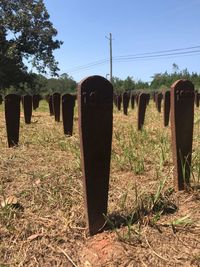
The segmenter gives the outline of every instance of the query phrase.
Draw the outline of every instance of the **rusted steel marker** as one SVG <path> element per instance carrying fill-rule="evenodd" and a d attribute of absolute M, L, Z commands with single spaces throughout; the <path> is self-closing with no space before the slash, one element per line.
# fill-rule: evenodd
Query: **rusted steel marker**
<path fill-rule="evenodd" d="M 50 116 L 54 116 L 53 102 L 53 97 L 54 96 L 51 95 L 47 96 L 47 101 L 49 105 L 49 108 Z"/>
<path fill-rule="evenodd" d="M 53 108 L 55 119 L 56 122 L 60 122 L 60 107 L 61 97 L 60 93 L 57 93 L 57 92 L 53 94 L 52 97 L 53 104 Z"/>
<path fill-rule="evenodd" d="M 131 96 L 131 108 L 134 109 L 135 105 L 135 95 L 132 91 Z"/>
<path fill-rule="evenodd" d="M 135 100 L 138 107 L 139 97 L 140 93 L 136 93 L 135 98 Z"/>
<path fill-rule="evenodd" d="M 19 134 L 20 116 L 20 103 L 21 97 L 18 95 L 12 94 L 8 94 L 10 95 L 5 96 L 5 114 L 6 126 L 7 134 L 8 146 L 11 147 L 18 145 L 19 139 Z"/>
<path fill-rule="evenodd" d="M 153 93 L 152 98 L 155 103 L 156 101 L 156 93 L 158 92 L 153 91 Z"/>
<path fill-rule="evenodd" d="M 89 230 L 89 234 L 93 235 L 103 230 L 105 223 L 104 213 L 106 216 L 107 210 L 108 194 L 111 151 L 113 115 L 113 85 L 107 80 L 100 76 L 92 76 L 81 81 L 78 87 L 78 103 L 79 123 L 79 127 L 81 147 L 82 167 L 83 171 L 84 193 L 86 213 L 87 225 Z"/>
<path fill-rule="evenodd" d="M 117 94 L 115 93 L 113 93 L 113 101 L 116 107 L 117 107 Z"/>
<path fill-rule="evenodd" d="M 159 113 L 161 112 L 161 105 L 163 96 L 162 93 L 156 93 L 155 96 L 156 107 Z"/>
<path fill-rule="evenodd" d="M 117 94 L 117 107 L 120 112 L 121 109 L 122 97 L 120 93 L 118 96 Z"/>
<path fill-rule="evenodd" d="M 182 190 L 189 186 L 190 180 L 190 172 L 192 152 L 193 129 L 194 117 L 194 85 L 190 81 L 186 80 L 177 80 L 171 87 L 171 122 L 172 140 L 173 160 L 175 168 L 174 169 L 174 185 L 177 190 Z"/>
<path fill-rule="evenodd" d="M 25 95 L 23 96 L 23 100 L 24 116 L 25 122 L 26 124 L 30 124 L 31 123 L 32 109 L 32 96 L 30 95 Z"/>
<path fill-rule="evenodd" d="M 170 91 L 167 91 L 163 92 L 163 110 L 164 116 L 163 114 L 164 121 L 164 125 L 166 128 L 169 124 L 169 120 L 170 108 Z"/>
<path fill-rule="evenodd" d="M 68 94 L 64 94 L 62 97 L 62 114 L 63 124 L 64 134 L 69 135 L 71 136 L 73 132 L 73 123 L 74 113 L 75 99 L 75 95 Z"/>
<path fill-rule="evenodd" d="M 195 99 L 196 107 L 199 107 L 200 95 L 197 90 L 195 93 Z"/>
<path fill-rule="evenodd" d="M 145 115 L 146 109 L 147 104 L 148 94 L 144 93 L 140 93 L 138 99 L 138 130 L 141 130 L 144 124 Z"/>
<path fill-rule="evenodd" d="M 33 106 L 33 110 L 36 110 L 39 106 L 39 101 L 41 100 L 41 96 L 38 94 L 34 95 L 32 97 Z"/>
<path fill-rule="evenodd" d="M 123 109 L 124 115 L 128 115 L 128 109 L 130 97 L 128 92 L 124 92 L 122 96 L 123 102 L 122 100 L 123 104 Z"/>

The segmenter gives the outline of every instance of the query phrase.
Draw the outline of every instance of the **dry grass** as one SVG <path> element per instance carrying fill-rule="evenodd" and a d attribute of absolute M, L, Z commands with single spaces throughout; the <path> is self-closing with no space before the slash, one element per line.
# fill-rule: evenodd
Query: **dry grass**
<path fill-rule="evenodd" d="M 109 198 L 109 212 L 117 221 L 111 230 L 92 238 L 86 238 L 79 147 L 79 139 L 77 125 L 77 112 L 75 112 L 74 134 L 71 138 L 63 135 L 62 122 L 57 123 L 49 115 L 46 102 L 42 101 L 41 105 L 37 112 L 33 112 L 32 125 L 25 125 L 22 114 L 20 126 L 20 145 L 12 150 L 7 147 L 3 106 L 0 107 L 0 201 L 4 205 L 0 207 L 0 266 L 146 266 L 200 266 L 200 193 L 197 188 L 190 191 L 177 193 L 173 192 L 173 169 L 170 146 L 170 128 L 163 128 L 162 117 L 155 109 L 153 103 L 148 107 L 144 130 L 140 133 L 136 131 L 136 124 L 137 110 L 129 111 L 129 115 L 125 116 L 115 110 L 114 116 L 113 146 Z M 200 185 L 200 131 L 199 127 L 200 111 L 196 109 L 195 114 L 195 123 L 194 146 L 192 173 L 192 181 L 195 186 Z M 161 204 L 166 205 L 165 199 L 178 208 L 174 213 L 168 214 L 163 207 L 157 208 Z M 101 240 L 107 240 L 106 247 L 108 251 L 103 254 L 99 246 L 95 252 L 95 244 L 101 244 Z M 131 216 L 136 210 L 140 212 L 137 220 L 133 221 Z M 117 224 L 121 224 L 119 218 L 123 220 L 123 227 L 117 229 Z"/>

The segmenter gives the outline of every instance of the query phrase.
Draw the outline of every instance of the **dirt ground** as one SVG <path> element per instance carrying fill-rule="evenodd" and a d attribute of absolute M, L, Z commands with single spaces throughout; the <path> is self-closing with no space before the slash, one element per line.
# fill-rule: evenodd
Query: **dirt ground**
<path fill-rule="evenodd" d="M 151 267 L 158 266 L 200 266 L 200 167 L 200 151 L 199 110 L 195 108 L 195 121 L 191 183 L 193 187 L 186 191 L 175 192 L 173 188 L 173 166 L 171 154 L 171 139 L 170 127 L 164 128 L 162 124 L 163 118 L 155 109 L 154 103 L 151 102 L 147 110 L 144 130 L 140 133 L 136 132 L 137 118 L 137 108 L 129 111 L 128 117 L 115 110 L 114 115 L 113 141 L 108 208 L 108 215 L 109 229 L 92 237 L 88 237 L 85 219 L 79 139 L 77 123 L 77 110 L 75 111 L 74 132 L 72 137 L 64 137 L 62 122 L 56 123 L 53 117 L 49 116 L 47 104 L 43 100 L 38 110 L 33 112 L 32 123 L 25 126 L 23 112 L 21 114 L 19 147 L 7 148 L 4 113 L 3 106 L 0 107 L 0 267 L 15 266 L 69 266 L 90 267 L 121 266 L 125 267 L 146 266 Z M 137 215 L 135 220 L 129 219 L 132 214 Z"/>

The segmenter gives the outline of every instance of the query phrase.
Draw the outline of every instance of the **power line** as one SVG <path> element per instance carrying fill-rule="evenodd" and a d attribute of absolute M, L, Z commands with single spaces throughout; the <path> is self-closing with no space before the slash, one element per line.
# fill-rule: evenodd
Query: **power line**
<path fill-rule="evenodd" d="M 162 57 L 180 56 L 199 55 L 200 50 L 193 50 L 199 48 L 200 48 L 200 46 L 191 46 L 193 47 L 180 48 L 167 50 L 163 50 L 155 52 L 149 52 L 141 53 L 133 55 L 124 55 L 112 57 L 112 60 L 119 63 L 122 62 L 128 62 L 140 60 L 155 59 L 164 58 Z M 66 72 L 78 72 L 84 70 L 88 70 L 94 68 L 94 67 L 104 65 L 106 64 L 111 60 L 107 59 L 104 59 L 96 61 L 90 63 L 68 69 Z M 183 51 L 185 50 L 192 50 L 190 51 Z M 181 51 L 179 52 L 176 51 Z"/>
<path fill-rule="evenodd" d="M 69 71 L 74 71 L 75 69 L 75 71 L 80 69 L 87 68 L 91 66 L 95 66 L 107 63 L 109 60 L 110 59 L 103 59 L 101 60 L 92 62 L 84 65 L 73 67 L 67 70 L 67 71 L 71 72 Z"/>
<path fill-rule="evenodd" d="M 147 52 L 134 55 L 123 55 L 115 57 L 116 58 L 122 58 L 127 57 L 140 56 L 145 55 L 158 54 L 163 53 L 174 52 L 184 50 L 195 49 L 200 48 L 200 46 L 191 46 L 193 47 L 180 48 L 167 50 L 163 50 L 154 52 Z"/>
<path fill-rule="evenodd" d="M 122 62 L 125 61 L 125 62 L 134 60 L 139 59 L 154 58 L 159 58 L 168 56 L 181 55 L 191 54 L 195 54 L 200 52 L 200 50 L 196 50 L 192 51 L 188 51 L 178 52 L 173 53 L 159 54 L 152 55 L 142 56 L 134 56 L 121 59 L 117 58 L 114 58 L 114 60 L 118 62 Z"/>

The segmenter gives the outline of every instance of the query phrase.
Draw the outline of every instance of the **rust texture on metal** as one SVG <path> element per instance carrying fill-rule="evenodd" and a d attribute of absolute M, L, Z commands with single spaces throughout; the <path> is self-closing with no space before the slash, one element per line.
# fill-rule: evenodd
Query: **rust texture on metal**
<path fill-rule="evenodd" d="M 148 92 L 147 95 L 147 100 L 146 98 L 147 103 L 145 104 L 149 105 L 150 100 L 151 96 Z"/>
<path fill-rule="evenodd" d="M 25 122 L 26 124 L 30 124 L 31 123 L 32 111 L 32 96 L 30 95 L 24 95 L 23 98 L 23 102 L 24 116 Z"/>
<path fill-rule="evenodd" d="M 63 95 L 62 96 L 62 116 L 63 124 L 64 134 L 72 136 L 73 132 L 73 127 L 74 113 L 74 109 L 76 97 L 77 96 L 69 94 L 65 94 Z"/>
<path fill-rule="evenodd" d="M 130 96 L 128 92 L 124 92 L 122 96 L 123 110 L 124 115 L 128 115 L 128 110 L 129 104 Z"/>
<path fill-rule="evenodd" d="M 47 99 L 46 97 L 49 107 L 50 116 L 54 116 L 53 102 L 53 97 L 54 96 L 51 95 L 47 96 Z"/>
<path fill-rule="evenodd" d="M 131 96 L 131 108 L 134 109 L 135 105 L 135 95 L 132 91 Z"/>
<path fill-rule="evenodd" d="M 155 96 L 156 107 L 159 113 L 161 113 L 161 105 L 163 96 L 162 93 L 156 93 Z"/>
<path fill-rule="evenodd" d="M 53 107 L 54 117 L 55 115 L 55 120 L 56 122 L 60 122 L 60 109 L 61 97 L 60 93 L 55 92 L 52 96 Z"/>
<path fill-rule="evenodd" d="M 112 137 L 113 115 L 113 85 L 107 80 L 100 76 L 91 76 L 80 82 L 78 88 L 78 104 L 79 124 L 79 128 L 81 148 L 81 153 L 83 176 L 84 192 L 87 226 L 89 230 L 89 234 L 92 235 L 102 231 L 105 224 L 105 219 L 104 217 L 107 213 L 107 208 L 109 184 L 111 149 Z"/>
<path fill-rule="evenodd" d="M 197 90 L 195 93 L 195 101 L 196 107 L 199 107 L 200 97 L 200 95 Z"/>
<path fill-rule="evenodd" d="M 138 107 L 139 100 L 139 97 L 140 93 L 138 93 L 135 95 L 135 100 Z"/>
<path fill-rule="evenodd" d="M 10 94 L 5 96 L 5 117 L 7 134 L 8 146 L 11 147 L 18 145 L 19 140 L 19 136 L 20 116 L 20 102 L 21 98 L 19 95 L 11 94 Z"/>
<path fill-rule="evenodd" d="M 41 96 L 38 94 L 36 94 L 32 96 L 33 110 L 35 110 L 39 107 L 39 103 L 41 99 Z"/>
<path fill-rule="evenodd" d="M 113 102 L 117 108 L 117 94 L 115 93 L 113 93 Z"/>
<path fill-rule="evenodd" d="M 167 91 L 163 92 L 163 113 L 164 125 L 166 128 L 169 124 L 170 107 L 170 91 Z"/>
<path fill-rule="evenodd" d="M 2 104 L 3 100 L 3 96 L 1 94 L 0 96 L 0 106 Z"/>
<path fill-rule="evenodd" d="M 140 93 L 138 99 L 138 125 L 137 129 L 140 130 L 142 130 L 144 123 L 145 118 L 145 114 L 146 110 L 147 102 L 148 95 L 145 93 Z"/>
<path fill-rule="evenodd" d="M 156 102 L 156 93 L 158 93 L 154 91 L 153 94 L 153 101 Z"/>
<path fill-rule="evenodd" d="M 173 159 L 174 167 L 174 183 L 176 190 L 182 190 L 189 186 L 190 182 L 190 173 L 192 153 L 193 130 L 194 116 L 194 85 L 190 81 L 186 80 L 177 80 L 171 87 L 171 93 L 170 91 L 171 98 L 171 120 L 172 142 Z"/>
<path fill-rule="evenodd" d="M 121 110 L 122 98 L 121 94 L 120 94 L 118 95 L 117 96 L 117 107 L 119 111 Z"/>

